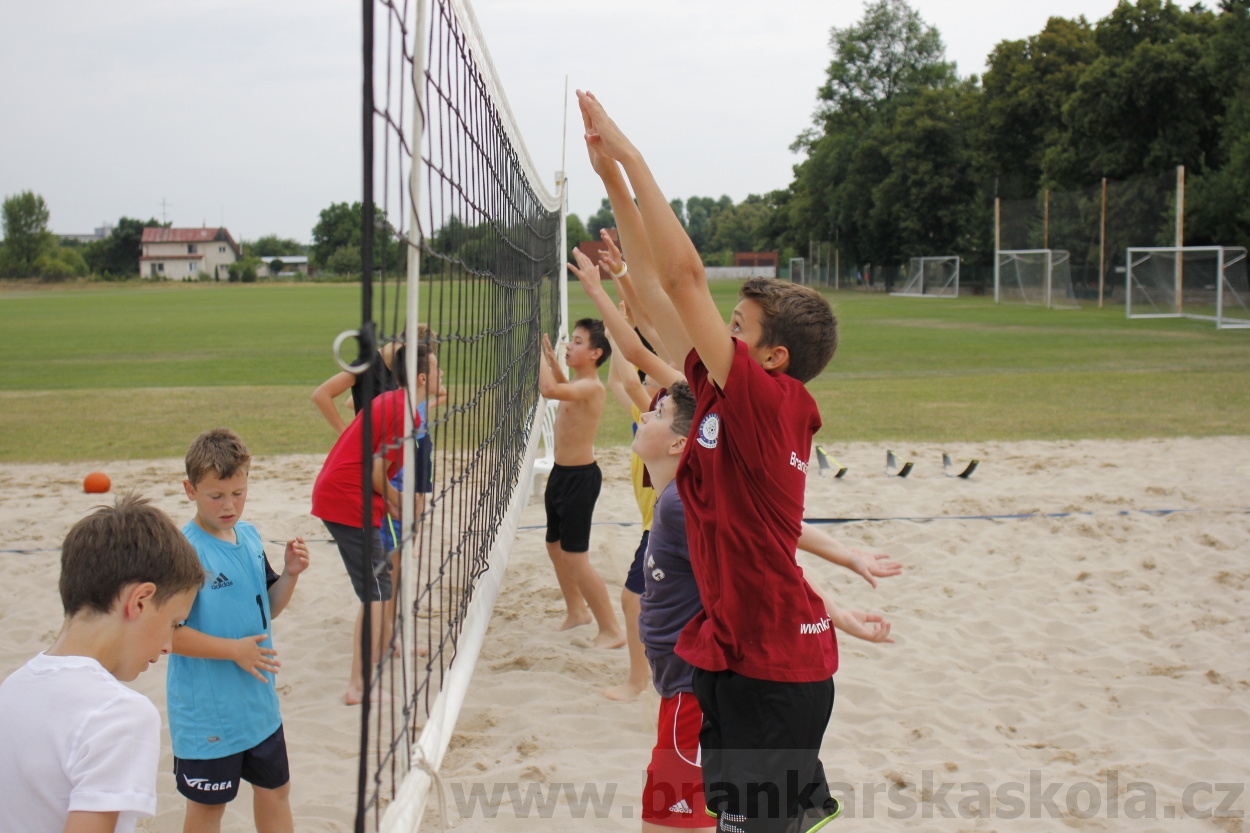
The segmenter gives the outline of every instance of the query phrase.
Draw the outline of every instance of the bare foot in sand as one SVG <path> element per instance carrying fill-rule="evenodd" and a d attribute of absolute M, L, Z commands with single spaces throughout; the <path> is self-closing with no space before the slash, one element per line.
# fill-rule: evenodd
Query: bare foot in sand
<path fill-rule="evenodd" d="M 594 648 L 607 649 L 616 649 L 624 646 L 626 640 L 624 634 L 618 631 L 607 631 L 601 630 L 594 639 L 592 644 Z"/>
<path fill-rule="evenodd" d="M 363 700 L 363 692 L 361 688 L 354 686 L 349 686 L 344 696 L 344 703 L 349 706 L 360 705 Z M 394 699 L 391 694 L 380 688 L 374 688 L 371 692 L 370 697 L 371 703 L 392 703 Z"/>
<path fill-rule="evenodd" d="M 560 627 L 561 631 L 570 629 L 592 623 L 594 620 L 589 607 L 583 607 L 576 613 L 570 612 Z"/>
<path fill-rule="evenodd" d="M 609 700 L 625 702 L 634 700 L 644 690 L 645 685 L 627 681 L 624 683 L 603 689 L 602 694 Z"/>

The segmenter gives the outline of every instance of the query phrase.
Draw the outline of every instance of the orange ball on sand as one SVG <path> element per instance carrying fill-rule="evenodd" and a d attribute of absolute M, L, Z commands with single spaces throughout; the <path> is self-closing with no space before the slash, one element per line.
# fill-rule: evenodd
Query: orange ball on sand
<path fill-rule="evenodd" d="M 85 477 L 83 484 L 83 488 L 86 493 L 107 493 L 111 487 L 111 482 L 109 476 L 101 472 L 92 472 Z"/>

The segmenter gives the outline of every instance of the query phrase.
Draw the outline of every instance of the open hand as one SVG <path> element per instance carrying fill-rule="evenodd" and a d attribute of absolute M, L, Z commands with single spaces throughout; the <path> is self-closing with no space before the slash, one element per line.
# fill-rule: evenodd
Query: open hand
<path fill-rule="evenodd" d="M 256 635 L 235 640 L 236 645 L 234 661 L 239 667 L 261 681 L 268 683 L 268 678 L 261 672 L 277 673 L 281 665 L 276 659 L 276 649 L 262 647 L 259 643 L 268 638 L 266 633 Z"/>
<path fill-rule="evenodd" d="M 847 634 L 869 642 L 884 643 L 893 643 L 894 641 L 890 636 L 891 624 L 880 615 L 857 610 L 845 609 L 829 612 L 836 628 Z"/>
<path fill-rule="evenodd" d="M 599 264 L 601 268 L 615 280 L 617 275 L 623 275 L 627 268 L 622 255 L 614 240 L 606 229 L 600 229 L 600 238 L 606 244 L 606 248 L 600 258 Z"/>
<path fill-rule="evenodd" d="M 596 164 L 596 151 L 610 160 L 612 164 L 636 153 L 634 146 L 615 124 L 592 93 L 578 90 L 577 95 L 584 122 L 586 144 L 591 157 L 592 166 Z M 602 176 L 602 172 L 596 166 L 596 172 Z"/>
<path fill-rule="evenodd" d="M 592 294 L 597 291 L 602 291 L 602 283 L 598 267 L 594 265 L 590 258 L 575 247 L 572 252 L 577 265 L 568 264 L 569 270 L 578 277 L 588 294 Z"/>
<path fill-rule="evenodd" d="M 847 547 L 850 551 L 852 560 L 849 566 L 855 572 L 863 576 L 875 589 L 877 586 L 876 578 L 890 577 L 901 574 L 904 565 L 892 560 L 888 554 Z"/>

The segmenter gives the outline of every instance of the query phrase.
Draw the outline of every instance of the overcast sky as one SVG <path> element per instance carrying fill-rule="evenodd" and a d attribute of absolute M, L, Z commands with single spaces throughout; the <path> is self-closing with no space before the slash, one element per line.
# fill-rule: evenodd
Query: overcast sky
<path fill-rule="evenodd" d="M 0 9 L 0 195 L 35 190 L 49 205 L 53 231 L 82 234 L 121 216 L 166 218 L 179 226 L 226 225 L 238 240 L 274 233 L 308 242 L 319 211 L 334 202 L 360 200 L 359 126 L 360 54 L 359 3 L 346 0 L 111 0 L 2 0 Z M 768 4 L 730 0 L 475 0 L 474 9 L 530 154 L 549 184 L 561 163 L 565 76 L 570 86 L 567 162 L 571 211 L 586 219 L 604 196 L 585 158 L 572 88 L 591 89 L 643 151 L 668 197 L 729 195 L 734 200 L 788 186 L 796 158 L 787 148 L 810 121 L 830 57 L 829 29 L 850 26 L 863 15 L 860 0 L 776 0 Z M 1040 31 L 1049 15 L 1101 19 L 1115 7 L 1115 0 L 910 0 L 925 21 L 937 27 L 961 75 L 983 72 L 987 53 L 1001 40 L 1023 38 Z"/>

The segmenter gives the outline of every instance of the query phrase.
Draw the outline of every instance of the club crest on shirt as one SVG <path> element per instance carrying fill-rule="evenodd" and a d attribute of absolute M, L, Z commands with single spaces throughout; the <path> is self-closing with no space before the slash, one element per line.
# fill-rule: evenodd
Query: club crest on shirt
<path fill-rule="evenodd" d="M 701 422 L 698 428 L 697 442 L 703 447 L 711 449 L 716 447 L 718 443 L 720 424 L 719 416 L 714 412 L 706 415 Z"/>

